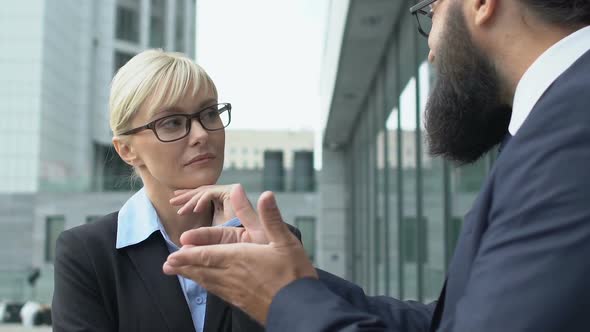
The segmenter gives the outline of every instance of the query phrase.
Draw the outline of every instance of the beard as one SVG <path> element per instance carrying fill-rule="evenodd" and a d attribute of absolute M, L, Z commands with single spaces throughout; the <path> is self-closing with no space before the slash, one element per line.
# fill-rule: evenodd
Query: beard
<path fill-rule="evenodd" d="M 435 60 L 438 76 L 426 105 L 425 116 L 426 137 L 430 154 L 441 157 L 461 165 L 474 162 L 499 143 L 507 132 L 513 107 L 502 101 L 502 87 L 500 78 L 492 62 L 474 43 L 467 28 L 460 6 L 454 5 L 449 11 L 448 18 L 444 25 L 446 30 L 441 45 L 440 51 Z"/>

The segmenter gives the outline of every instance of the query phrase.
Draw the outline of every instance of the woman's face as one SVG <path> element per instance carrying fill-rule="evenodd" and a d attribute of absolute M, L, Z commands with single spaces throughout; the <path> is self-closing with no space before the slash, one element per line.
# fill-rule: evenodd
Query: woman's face
<path fill-rule="evenodd" d="M 215 184 L 219 177 L 223 166 L 224 156 L 225 133 L 223 129 L 214 131 L 207 131 L 200 124 L 197 119 L 192 119 L 190 134 L 177 141 L 165 143 L 160 141 L 151 130 L 144 130 L 130 137 L 130 146 L 137 160 L 132 164 L 137 167 L 144 183 L 149 181 L 158 186 L 163 186 L 172 190 L 194 188 L 204 185 Z M 132 128 L 144 125 L 150 122 L 168 115 L 181 113 L 188 114 L 193 114 L 207 107 L 217 104 L 217 97 L 212 90 L 202 87 L 197 95 L 188 94 L 177 103 L 168 108 L 157 110 L 151 117 L 148 111 L 148 106 L 144 105 L 130 123 Z M 149 98 L 145 104 L 149 105 Z"/>

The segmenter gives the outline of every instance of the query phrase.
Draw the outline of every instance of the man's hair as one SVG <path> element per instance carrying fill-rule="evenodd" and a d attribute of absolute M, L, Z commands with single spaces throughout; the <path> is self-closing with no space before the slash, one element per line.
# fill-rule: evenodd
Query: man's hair
<path fill-rule="evenodd" d="M 590 25 L 590 0 L 520 0 L 526 5 L 539 15 L 542 19 L 550 23 L 563 26 L 573 27 Z"/>

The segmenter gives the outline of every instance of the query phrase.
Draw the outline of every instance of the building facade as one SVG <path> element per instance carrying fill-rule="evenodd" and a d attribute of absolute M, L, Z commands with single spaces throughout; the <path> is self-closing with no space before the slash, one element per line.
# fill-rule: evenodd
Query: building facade
<path fill-rule="evenodd" d="M 185 53 L 194 58 L 195 40 L 196 0 L 24 0 L 3 3 L 0 13 L 0 73 L 0 113 L 2 117 L 0 126 L 0 224 L 0 298 L 25 298 L 39 295 L 44 299 L 42 292 L 34 295 L 24 281 L 34 268 L 42 268 L 41 283 L 50 284 L 51 266 L 42 262 L 51 257 L 55 238 L 60 231 L 74 223 L 74 218 L 61 218 L 63 214 L 80 215 L 82 224 L 90 216 L 118 209 L 124 201 L 115 191 L 123 191 L 123 197 L 129 197 L 129 169 L 111 149 L 111 134 L 108 123 L 108 103 L 110 83 L 115 72 L 132 56 L 148 48 L 161 48 Z M 99 210 L 92 212 L 88 202 L 96 203 Z"/>
<path fill-rule="evenodd" d="M 494 152 L 472 165 L 457 167 L 438 158 L 428 156 L 423 124 L 425 103 L 435 75 L 426 60 L 428 52 L 427 41 L 417 31 L 414 18 L 408 12 L 414 1 L 364 0 L 331 1 L 322 71 L 323 120 L 322 143 L 322 168 L 318 181 L 321 206 L 318 227 L 317 261 L 320 266 L 359 284 L 370 294 L 385 294 L 404 299 L 428 301 L 438 297 L 463 219 L 473 201 L 494 158 Z"/>
<path fill-rule="evenodd" d="M 232 130 L 230 127 L 226 132 L 226 139 L 225 160 L 224 167 L 232 169 L 261 169 L 264 165 L 264 151 L 282 151 L 284 156 L 283 167 L 287 169 L 292 169 L 294 164 L 295 151 L 313 151 L 314 147 L 314 132 L 310 131 L 260 130 Z"/>
<path fill-rule="evenodd" d="M 109 85 L 115 71 L 136 53 L 148 48 L 159 48 L 184 52 L 195 57 L 195 0 L 69 0 L 65 1 L 49 0 L 39 1 L 27 0 L 4 3 L 0 16 L 1 43 L 4 47 L 0 60 L 0 97 L 3 101 L 0 111 L 4 115 L 0 125 L 0 138 L 4 143 L 0 148 L 0 193 L 22 193 L 68 191 L 87 191 L 102 188 L 111 168 L 102 166 L 109 160 L 111 134 L 108 125 L 108 107 Z"/>
<path fill-rule="evenodd" d="M 222 183 L 242 183 L 247 191 L 261 192 L 268 190 L 279 192 L 308 192 L 315 191 L 316 185 L 316 172 L 314 168 L 314 132 L 306 131 L 232 130 L 226 130 L 226 142 L 224 168 L 220 181 Z"/>

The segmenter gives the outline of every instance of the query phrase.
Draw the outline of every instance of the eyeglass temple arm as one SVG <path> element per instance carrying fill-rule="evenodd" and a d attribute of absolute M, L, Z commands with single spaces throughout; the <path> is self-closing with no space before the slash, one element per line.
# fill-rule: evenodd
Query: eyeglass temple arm
<path fill-rule="evenodd" d="M 151 129 L 151 124 L 147 124 L 147 125 L 135 128 L 120 134 L 121 135 L 131 135 L 147 129 Z"/>
<path fill-rule="evenodd" d="M 427 14 L 427 12 L 422 9 L 438 0 L 425 0 L 427 1 L 423 1 L 415 5 L 410 8 L 410 13 L 414 15 L 418 13 L 419 12 L 425 14 Z"/>

